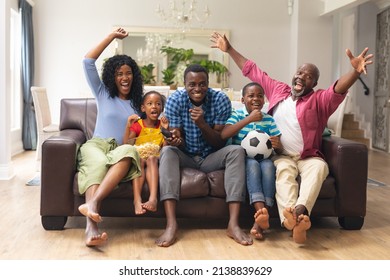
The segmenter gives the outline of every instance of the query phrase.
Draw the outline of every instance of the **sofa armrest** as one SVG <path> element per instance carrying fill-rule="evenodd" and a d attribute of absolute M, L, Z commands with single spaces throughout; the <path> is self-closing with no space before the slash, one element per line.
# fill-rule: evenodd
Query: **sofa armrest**
<path fill-rule="evenodd" d="M 324 137 L 322 143 L 322 150 L 329 167 L 330 174 L 335 178 L 337 197 L 337 204 L 336 206 L 339 217 L 364 217 L 366 213 L 367 187 L 368 161 L 368 151 L 367 146 L 361 143 L 346 139 L 334 136 Z"/>
<path fill-rule="evenodd" d="M 86 141 L 83 131 L 76 129 L 67 129 L 61 131 L 58 136 L 53 136 L 45 140 L 42 146 L 41 188 L 41 206 L 40 210 L 41 216 L 65 216 L 74 215 L 73 181 L 77 168 L 77 155 L 79 147 Z"/>

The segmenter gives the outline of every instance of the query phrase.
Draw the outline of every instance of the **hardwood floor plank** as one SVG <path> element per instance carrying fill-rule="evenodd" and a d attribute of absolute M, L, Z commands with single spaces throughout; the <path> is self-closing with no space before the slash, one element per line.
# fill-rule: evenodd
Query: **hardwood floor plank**
<path fill-rule="evenodd" d="M 163 232 L 166 220 L 149 218 L 114 218 L 106 217 L 101 225 L 101 230 L 107 231 L 109 238 L 108 244 L 100 249 L 87 248 L 84 244 L 85 217 L 70 217 L 63 231 L 45 231 L 41 225 L 39 212 L 40 202 L 40 186 L 26 186 L 25 183 L 35 176 L 35 152 L 26 152 L 13 158 L 14 167 L 17 175 L 9 181 L 0 181 L 0 226 L 0 259 L 7 260 L 202 260 L 371 260 L 390 260 L 390 178 L 388 174 L 390 169 L 390 154 L 369 150 L 369 178 L 385 183 L 386 186 L 378 187 L 368 186 L 367 214 L 363 228 L 357 231 L 348 231 L 340 228 L 336 218 L 313 219 L 306 245 L 298 245 L 293 242 L 289 232 L 281 228 L 278 219 L 271 219 L 271 228 L 265 233 L 266 239 L 262 241 L 255 240 L 253 246 L 241 246 L 226 236 L 226 221 L 213 221 L 179 220 L 180 228 L 177 242 L 169 248 L 159 248 L 153 242 Z M 249 231 L 250 223 L 244 228 Z"/>

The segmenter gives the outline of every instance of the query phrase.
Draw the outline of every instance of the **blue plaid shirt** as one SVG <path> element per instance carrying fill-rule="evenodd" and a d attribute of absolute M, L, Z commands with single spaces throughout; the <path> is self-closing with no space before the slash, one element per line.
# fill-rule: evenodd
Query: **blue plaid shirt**
<path fill-rule="evenodd" d="M 182 89 L 183 90 L 178 90 L 169 96 L 165 109 L 165 114 L 169 121 L 169 126 L 172 128 L 180 128 L 184 134 L 183 136 L 185 140 L 185 152 L 191 156 L 197 155 L 203 157 L 203 158 L 216 150 L 206 142 L 202 135 L 202 132 L 192 120 L 190 116 L 189 109 L 193 107 L 186 90 Z M 216 125 L 225 125 L 232 112 L 232 107 L 229 98 L 222 92 L 216 91 L 210 88 L 209 88 L 201 109 L 204 111 L 204 118 L 206 122 L 210 127 L 214 127 Z"/>

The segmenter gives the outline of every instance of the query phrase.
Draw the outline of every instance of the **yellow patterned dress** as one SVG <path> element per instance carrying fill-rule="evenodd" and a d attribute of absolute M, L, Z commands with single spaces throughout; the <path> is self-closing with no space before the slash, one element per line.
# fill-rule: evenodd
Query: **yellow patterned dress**
<path fill-rule="evenodd" d="M 142 119 L 138 119 L 137 123 L 141 128 L 140 132 L 135 141 L 135 145 L 139 153 L 141 158 L 146 159 L 150 156 L 159 156 L 159 153 L 164 141 L 164 139 L 160 129 L 160 120 L 155 128 L 145 127 Z"/>

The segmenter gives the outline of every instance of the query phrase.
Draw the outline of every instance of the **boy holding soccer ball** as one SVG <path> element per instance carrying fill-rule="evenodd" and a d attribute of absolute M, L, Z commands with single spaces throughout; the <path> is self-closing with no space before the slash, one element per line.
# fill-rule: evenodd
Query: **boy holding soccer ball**
<path fill-rule="evenodd" d="M 232 144 L 239 145 L 246 135 L 253 130 L 259 130 L 268 134 L 274 150 L 277 154 L 282 151 L 280 139 L 281 134 L 277 127 L 273 117 L 261 111 L 265 102 L 264 91 L 260 84 L 252 82 L 243 87 L 241 100 L 245 107 L 233 111 L 224 128 L 221 133 L 221 138 L 226 139 L 231 138 Z M 275 193 L 275 166 L 270 158 L 266 158 L 261 160 L 257 160 L 247 155 L 246 160 L 246 180 L 250 203 L 254 207 L 256 212 L 254 216 L 255 220 L 254 224 L 250 232 L 256 239 L 263 239 L 263 231 L 269 228 L 269 218 L 268 209 L 273 206 Z"/>

